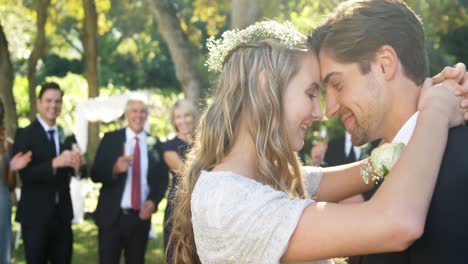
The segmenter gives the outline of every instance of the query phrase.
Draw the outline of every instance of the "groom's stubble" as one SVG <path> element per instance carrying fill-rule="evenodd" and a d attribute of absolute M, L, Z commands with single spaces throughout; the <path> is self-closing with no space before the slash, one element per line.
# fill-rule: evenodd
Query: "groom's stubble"
<path fill-rule="evenodd" d="M 365 74 L 367 82 L 364 84 L 371 100 L 368 100 L 367 106 L 367 110 L 362 117 L 358 118 L 355 114 L 355 123 L 353 127 L 349 129 L 353 145 L 357 146 L 361 146 L 365 144 L 381 138 L 383 137 L 383 129 L 388 125 L 385 121 L 385 114 L 388 110 L 387 108 L 388 104 L 384 102 L 386 99 L 381 89 L 385 89 L 384 85 L 375 77 L 372 71 L 371 71 Z"/>

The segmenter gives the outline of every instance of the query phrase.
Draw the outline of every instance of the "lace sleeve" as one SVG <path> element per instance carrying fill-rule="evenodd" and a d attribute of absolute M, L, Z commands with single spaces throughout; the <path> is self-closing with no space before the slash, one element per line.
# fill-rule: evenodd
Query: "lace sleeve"
<path fill-rule="evenodd" d="M 270 187 L 237 175 L 208 175 L 200 177 L 192 195 L 192 222 L 198 255 L 203 263 L 215 264 L 240 263 L 253 263 L 264 264 L 278 263 L 286 250 L 291 236 L 295 229 L 304 209 L 314 201 L 310 199 L 290 199 L 286 193 L 274 190 Z"/>
<path fill-rule="evenodd" d="M 310 196 L 313 196 L 316 192 L 322 178 L 322 171 L 321 167 L 305 166 L 303 167 L 304 173 L 305 183 L 307 191 Z"/>

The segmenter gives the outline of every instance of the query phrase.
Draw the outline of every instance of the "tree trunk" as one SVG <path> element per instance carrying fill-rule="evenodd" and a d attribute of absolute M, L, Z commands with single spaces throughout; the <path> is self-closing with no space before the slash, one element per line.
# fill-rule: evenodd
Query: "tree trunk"
<path fill-rule="evenodd" d="M 149 9 L 157 23 L 159 31 L 167 45 L 174 64 L 175 66 L 177 78 L 181 85 L 186 98 L 196 103 L 199 103 L 202 86 L 202 82 L 196 69 L 196 58 L 189 41 L 180 26 L 175 10 L 168 0 L 147 0 Z"/>
<path fill-rule="evenodd" d="M 88 85 L 88 98 L 93 98 L 99 96 L 99 83 L 98 60 L 98 37 L 97 14 L 94 0 L 83 0 L 84 14 L 84 19 L 83 24 L 84 34 L 83 43 L 85 54 L 84 58 L 85 62 L 85 75 Z M 99 140 L 99 122 L 89 123 L 88 130 L 88 141 L 87 145 L 88 161 L 89 166 L 94 160 L 95 154 Z"/>
<path fill-rule="evenodd" d="M 5 116 L 4 123 L 6 130 L 6 136 L 14 138 L 15 131 L 17 127 L 17 123 L 16 106 L 13 94 L 13 89 L 14 73 L 12 65 L 8 48 L 8 42 L 4 33 L 2 26 L 0 22 L 0 96 L 3 102 L 5 111 Z"/>
<path fill-rule="evenodd" d="M 232 0 L 232 15 L 231 13 L 232 18 L 231 27 L 233 29 L 242 29 L 252 24 L 258 20 L 261 16 L 260 1 L 256 0 L 255 1 L 247 0 Z"/>
<path fill-rule="evenodd" d="M 29 89 L 29 101 L 31 102 L 30 107 L 29 117 L 31 121 L 35 119 L 37 110 L 36 107 L 36 90 L 37 82 L 36 73 L 37 69 L 36 69 L 38 61 L 42 56 L 44 52 L 45 48 L 45 26 L 47 18 L 47 9 L 50 4 L 50 0 L 40 0 L 36 2 L 36 10 L 37 18 L 36 24 L 37 28 L 36 37 L 33 49 L 28 59 L 27 66 L 27 70 Z"/>

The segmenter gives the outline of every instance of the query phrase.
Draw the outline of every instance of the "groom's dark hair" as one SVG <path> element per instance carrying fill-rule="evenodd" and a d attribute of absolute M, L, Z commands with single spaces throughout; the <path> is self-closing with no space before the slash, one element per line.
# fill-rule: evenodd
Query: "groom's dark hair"
<path fill-rule="evenodd" d="M 421 20 L 403 1 L 397 0 L 353 0 L 341 3 L 329 14 L 323 23 L 311 31 L 308 38 L 308 43 L 318 54 L 322 48 L 331 51 L 337 61 L 344 63 L 359 63 L 362 73 L 368 73 L 370 69 L 370 64 L 379 48 L 384 45 L 389 45 L 394 48 L 401 62 L 406 76 L 420 86 L 429 74 L 428 60 L 424 44 L 424 33 Z"/>

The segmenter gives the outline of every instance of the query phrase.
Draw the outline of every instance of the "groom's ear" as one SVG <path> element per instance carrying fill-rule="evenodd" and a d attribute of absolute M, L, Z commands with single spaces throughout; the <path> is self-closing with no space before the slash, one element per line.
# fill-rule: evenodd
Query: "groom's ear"
<path fill-rule="evenodd" d="M 392 46 L 388 45 L 382 45 L 377 51 L 375 57 L 375 61 L 378 67 L 378 71 L 382 76 L 384 80 L 388 81 L 393 79 L 398 71 L 398 68 L 400 64 L 398 56 L 396 52 Z"/>

